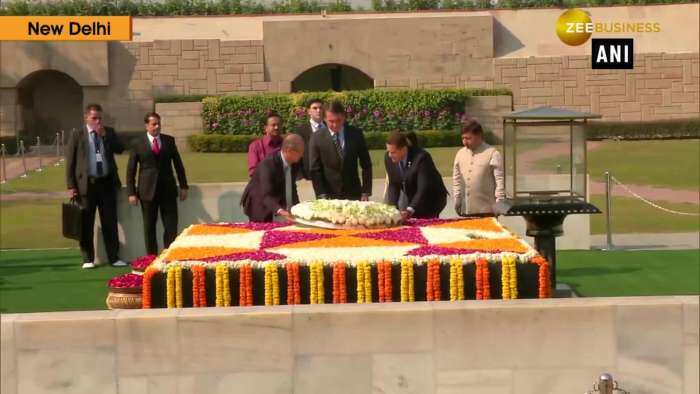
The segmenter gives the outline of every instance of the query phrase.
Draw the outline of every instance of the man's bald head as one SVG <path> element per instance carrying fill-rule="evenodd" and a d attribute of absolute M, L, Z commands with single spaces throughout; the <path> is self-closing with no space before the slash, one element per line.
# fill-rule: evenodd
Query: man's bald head
<path fill-rule="evenodd" d="M 293 164 L 299 161 L 303 156 L 305 147 L 303 138 L 296 134 L 288 134 L 284 139 L 281 148 L 282 153 L 285 159 L 288 163 Z"/>

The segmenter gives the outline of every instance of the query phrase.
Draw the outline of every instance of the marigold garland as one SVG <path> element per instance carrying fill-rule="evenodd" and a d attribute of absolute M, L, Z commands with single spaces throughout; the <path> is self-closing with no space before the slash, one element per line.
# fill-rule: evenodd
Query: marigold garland
<path fill-rule="evenodd" d="M 252 272 L 252 268 L 249 264 L 245 264 L 240 266 L 240 271 L 239 275 L 240 283 L 239 298 L 239 302 L 240 306 L 252 306 L 253 304 Z"/>
<path fill-rule="evenodd" d="M 301 300 L 299 280 L 299 263 L 289 263 L 285 266 L 287 273 L 287 304 L 290 305 L 300 304 Z"/>
<path fill-rule="evenodd" d="M 413 261 L 407 258 L 403 258 L 401 262 L 401 280 L 400 282 L 401 302 L 410 302 L 415 301 L 414 282 L 414 272 Z"/>
<path fill-rule="evenodd" d="M 223 282 L 223 265 L 218 263 L 215 267 L 215 295 L 216 293 L 215 302 L 215 306 L 220 307 L 224 306 L 224 302 L 223 289 L 224 285 Z"/>
<path fill-rule="evenodd" d="M 437 260 L 430 260 L 427 265 L 426 297 L 427 301 L 440 301 L 441 299 L 440 269 L 440 262 Z"/>
<path fill-rule="evenodd" d="M 346 273 L 346 266 L 344 262 L 338 262 L 333 265 L 333 302 L 334 304 L 347 302 L 347 296 Z"/>
<path fill-rule="evenodd" d="M 196 265 L 191 267 L 192 277 L 192 295 L 193 307 L 199 307 L 199 274 L 196 269 Z"/>
<path fill-rule="evenodd" d="M 310 304 L 323 304 L 325 301 L 324 276 L 323 275 L 323 262 L 314 262 L 309 265 L 310 273 Z"/>
<path fill-rule="evenodd" d="M 537 264 L 539 268 L 538 273 L 539 286 L 538 295 L 539 298 L 551 298 L 551 279 L 549 270 L 550 266 L 549 262 L 541 256 L 536 256 L 531 259 L 531 263 Z"/>
<path fill-rule="evenodd" d="M 369 263 L 365 261 L 363 261 L 357 264 L 357 303 L 372 303 L 372 290 L 371 271 L 371 267 Z"/>
<path fill-rule="evenodd" d="M 193 307 L 207 307 L 206 298 L 206 294 L 205 279 L 206 271 L 203 266 L 192 266 L 191 269 L 193 277 L 192 288 Z"/>
<path fill-rule="evenodd" d="M 475 276 L 476 284 L 476 300 L 490 299 L 490 282 L 489 268 L 488 261 L 482 258 L 476 260 L 476 272 Z"/>
<path fill-rule="evenodd" d="M 175 306 L 175 266 L 170 266 L 168 269 L 166 279 L 166 302 L 167 308 L 174 308 Z"/>
<path fill-rule="evenodd" d="M 182 299 L 182 267 L 178 265 L 173 265 L 169 267 L 167 274 L 167 308 L 183 308 Z"/>
<path fill-rule="evenodd" d="M 152 284 L 153 278 L 158 271 L 158 270 L 152 267 L 148 267 L 145 272 L 143 276 L 142 293 L 142 309 L 150 309 L 152 306 Z"/>
<path fill-rule="evenodd" d="M 228 307 L 232 305 L 231 299 L 230 284 L 229 270 L 227 266 L 222 264 L 223 268 L 223 281 L 222 279 L 223 288 L 224 306 Z"/>
<path fill-rule="evenodd" d="M 502 299 L 518 299 L 517 278 L 517 272 L 515 256 L 504 255 L 501 263 L 502 273 L 501 281 L 502 285 Z"/>
<path fill-rule="evenodd" d="M 182 280 L 182 268 L 181 266 L 177 266 L 175 273 L 176 306 L 177 308 L 181 308 L 183 307 L 183 303 Z"/>
<path fill-rule="evenodd" d="M 450 262 L 450 301 L 464 300 L 464 281 L 463 268 L 462 261 L 457 258 L 453 258 Z"/>
<path fill-rule="evenodd" d="M 377 264 L 378 282 L 379 302 L 392 302 L 392 278 L 391 274 L 392 264 L 391 262 L 381 262 Z"/>
<path fill-rule="evenodd" d="M 277 263 L 271 262 L 265 265 L 265 305 L 280 305 L 279 287 L 278 268 Z"/>

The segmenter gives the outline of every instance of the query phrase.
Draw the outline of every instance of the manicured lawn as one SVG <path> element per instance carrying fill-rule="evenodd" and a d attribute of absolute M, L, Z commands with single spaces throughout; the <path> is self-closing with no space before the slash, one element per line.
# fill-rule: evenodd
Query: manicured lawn
<path fill-rule="evenodd" d="M 602 141 L 597 148 L 588 150 L 588 170 L 592 180 L 603 181 L 605 171 L 608 171 L 619 180 L 624 183 L 683 189 L 697 190 L 700 184 L 700 140 L 694 139 L 682 140 L 636 141 Z M 561 160 L 554 158 L 546 158 L 537 162 L 537 166 L 541 168 L 553 168 L 554 164 Z"/>
<path fill-rule="evenodd" d="M 625 197 L 612 197 L 612 233 L 656 233 L 679 232 L 691 232 L 700 230 L 700 217 L 670 214 L 652 207 L 637 199 Z M 656 203 L 665 208 L 688 213 L 700 213 L 700 205 L 687 203 L 671 203 L 657 201 Z M 591 234 L 601 234 L 606 232 L 605 221 L 605 213 L 591 215 Z M 592 203 L 604 212 L 605 208 L 605 200 L 604 196 L 593 195 Z"/>
<path fill-rule="evenodd" d="M 110 278 L 123 273 L 129 272 L 130 268 L 117 268 L 106 266 L 91 270 L 84 270 L 80 268 L 81 262 L 78 250 L 48 250 L 44 251 L 0 251 L 0 313 L 52 311 L 106 309 L 105 300 L 107 293 L 106 283 Z"/>
<path fill-rule="evenodd" d="M 23 201 L 0 201 L 0 249 L 17 248 L 48 248 L 77 247 L 77 241 L 67 239 L 62 236 L 61 205 L 62 200 L 47 200 Z"/>
<path fill-rule="evenodd" d="M 247 171 L 247 155 L 243 153 L 183 153 L 182 156 L 189 182 L 196 183 L 246 182 L 248 178 Z M 14 179 L 0 186 L 0 193 L 65 191 L 65 165 L 58 167 L 51 167 L 40 173 L 33 172 L 26 178 Z M 431 148 L 430 151 L 442 175 L 447 177 L 451 176 L 454 157 L 459 147 L 450 147 L 446 148 Z M 370 150 L 373 164 L 373 173 L 375 178 L 383 178 L 385 172 L 383 159 L 384 155 L 384 150 Z M 119 168 L 120 178 L 124 184 L 126 175 L 127 154 L 117 155 L 117 164 Z"/>
<path fill-rule="evenodd" d="M 587 297 L 614 296 L 690 295 L 700 293 L 700 251 L 696 250 L 674 251 L 562 251 L 557 253 L 557 281 L 569 284 L 579 295 Z"/>
<path fill-rule="evenodd" d="M 81 270 L 80 259 L 78 250 L 39 251 L 0 251 L 0 313 L 106 309 L 104 302 L 107 294 L 106 282 L 112 277 L 129 271 L 128 268 L 99 267 L 93 270 Z M 563 251 L 558 254 L 558 281 L 570 284 L 580 295 L 590 297 L 615 296 L 672 295 L 696 294 L 700 292 L 699 276 L 700 252 L 696 251 Z"/>

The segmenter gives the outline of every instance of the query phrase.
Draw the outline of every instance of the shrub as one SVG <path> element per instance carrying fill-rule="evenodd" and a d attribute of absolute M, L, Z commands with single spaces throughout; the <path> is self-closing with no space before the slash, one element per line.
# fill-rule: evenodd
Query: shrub
<path fill-rule="evenodd" d="M 206 134 L 197 134 L 188 137 L 188 143 L 192 151 L 201 152 L 247 152 L 248 146 L 255 138 L 259 138 L 259 135 L 228 135 Z M 423 148 L 461 146 L 461 136 L 458 130 L 441 131 L 429 130 L 427 131 L 418 131 L 417 134 L 419 145 Z M 376 132 L 374 133 L 365 133 L 365 138 L 367 143 L 368 149 L 385 149 L 386 140 L 389 132 Z M 490 131 L 486 130 L 485 135 L 486 141 L 492 144 L 497 142 L 494 136 Z"/>
<path fill-rule="evenodd" d="M 360 128 L 368 134 L 374 132 L 392 130 L 406 131 L 425 130 L 451 130 L 456 128 L 463 114 L 466 103 L 471 96 L 498 95 L 511 95 L 510 91 L 505 89 L 444 89 L 440 90 L 370 90 L 335 92 L 320 92 L 285 94 L 267 94 L 252 96 L 228 96 L 208 97 L 203 100 L 203 119 L 207 127 L 206 133 L 219 134 L 242 134 L 259 133 L 262 129 L 267 114 L 274 112 L 282 116 L 285 127 L 290 130 L 306 120 L 305 104 L 312 98 L 317 98 L 328 102 L 334 100 L 340 101 L 346 106 L 348 123 Z"/>
<path fill-rule="evenodd" d="M 660 121 L 636 122 L 589 122 L 586 128 L 586 135 L 589 140 L 613 139 L 630 140 L 663 139 L 700 138 L 700 119 L 695 118 L 691 119 Z"/>

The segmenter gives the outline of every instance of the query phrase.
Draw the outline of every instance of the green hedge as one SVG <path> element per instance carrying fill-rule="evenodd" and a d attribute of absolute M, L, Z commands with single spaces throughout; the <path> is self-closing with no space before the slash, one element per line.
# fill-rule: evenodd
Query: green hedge
<path fill-rule="evenodd" d="M 0 7 L 0 15 L 55 15 L 78 16 L 105 15 L 161 16 L 196 15 L 262 14 L 267 13 L 317 13 L 324 9 L 329 11 L 342 12 L 351 11 L 350 4 L 342 0 L 337 0 L 324 4 L 314 0 L 275 1 L 271 4 L 265 5 L 251 0 L 168 0 L 162 1 L 142 0 L 73 0 L 46 2 L 41 2 L 26 0 L 16 0 L 4 3 Z"/>
<path fill-rule="evenodd" d="M 204 133 L 237 135 L 261 133 L 267 113 L 275 112 L 281 115 L 286 129 L 291 130 L 308 119 L 304 107 L 309 99 L 316 98 L 326 101 L 339 100 L 346 106 L 348 123 L 362 129 L 367 133 L 391 130 L 409 131 L 422 130 L 452 130 L 456 128 L 463 114 L 466 102 L 473 96 L 498 95 L 510 95 L 511 91 L 504 89 L 443 89 L 441 90 L 367 90 L 336 92 L 320 92 L 285 94 L 268 94 L 249 96 L 225 96 L 209 97 L 204 99 L 202 116 L 207 129 Z"/>
<path fill-rule="evenodd" d="M 188 143 L 192 151 L 201 152 L 247 152 L 248 146 L 253 140 L 260 137 L 259 135 L 227 135 L 205 134 L 197 134 L 188 137 Z M 423 148 L 438 147 L 461 146 L 461 141 L 460 132 L 456 130 L 444 131 L 429 130 L 416 132 L 419 144 Z M 369 149 L 385 149 L 386 140 L 389 132 L 376 132 L 374 133 L 365 133 L 365 138 Z M 488 142 L 492 144 L 499 143 L 496 138 L 488 129 L 485 133 L 485 137 Z"/>
<path fill-rule="evenodd" d="M 209 95 L 169 95 L 165 96 L 154 97 L 154 103 L 171 103 L 192 102 L 200 102 L 207 97 L 212 97 Z"/>
<path fill-rule="evenodd" d="M 537 8 L 567 8 L 621 5 L 673 4 L 682 3 L 693 3 L 696 1 L 686 0 L 500 0 L 496 5 L 487 0 L 377 0 L 372 0 L 372 8 L 376 11 L 408 11 L 441 9 L 446 10 L 477 9 L 514 9 Z"/>
<path fill-rule="evenodd" d="M 321 2 L 316 0 L 306 0 L 274 1 L 269 5 L 250 0 L 167 0 L 163 1 L 145 0 L 73 0 L 42 2 L 27 0 L 15 0 L 0 3 L 0 15 L 58 15 L 75 16 L 108 15 L 157 16 L 254 14 L 277 13 L 317 13 L 323 10 L 334 12 L 353 12 L 350 2 L 344 0 L 334 0 Z M 403 11 L 449 9 L 491 9 L 554 8 L 589 7 L 595 6 L 682 3 L 696 3 L 692 0 L 501 0 L 496 5 L 487 0 L 373 0 L 371 8 L 375 11 Z M 364 11 L 359 6 L 356 11 Z"/>
<path fill-rule="evenodd" d="M 586 135 L 588 140 L 616 139 L 625 140 L 673 139 L 692 138 L 700 138 L 700 119 L 691 119 L 664 121 L 630 122 L 589 122 L 586 128 Z"/>

